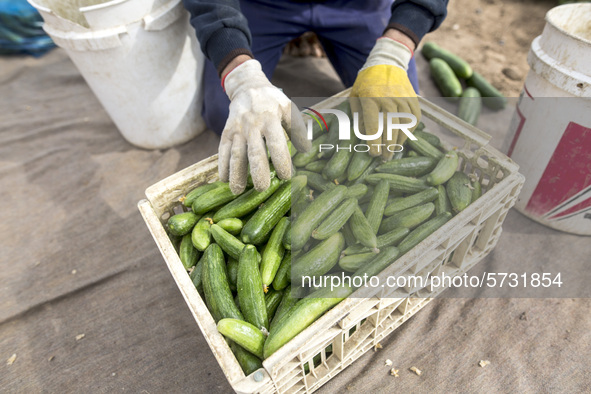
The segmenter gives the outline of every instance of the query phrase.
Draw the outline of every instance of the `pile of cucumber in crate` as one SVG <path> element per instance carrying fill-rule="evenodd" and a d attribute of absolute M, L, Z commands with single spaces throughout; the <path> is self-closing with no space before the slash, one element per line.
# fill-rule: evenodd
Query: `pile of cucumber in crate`
<path fill-rule="evenodd" d="M 475 71 L 465 60 L 432 42 L 426 42 L 423 46 L 421 52 L 424 57 L 430 61 L 430 68 L 431 76 L 444 97 L 453 98 L 459 98 L 457 117 L 475 126 L 481 113 L 482 104 L 495 111 L 505 108 L 507 101 L 503 94 L 485 79 L 482 75 Z M 464 81 L 465 89 L 460 81 Z"/>
<path fill-rule="evenodd" d="M 296 174 L 291 180 L 280 180 L 273 174 L 268 190 L 256 191 L 252 186 L 240 195 L 233 195 L 227 183 L 217 182 L 197 187 L 180 200 L 190 211 L 169 217 L 166 228 L 193 283 L 204 299 L 221 333 L 225 336 L 245 373 L 249 374 L 261 367 L 261 361 L 268 357 L 354 291 L 354 287 L 343 285 L 335 289 L 302 287 L 302 276 L 346 275 L 351 278 L 376 275 L 435 231 L 481 195 L 481 186 L 477 178 L 458 171 L 459 159 L 456 150 L 444 150 L 438 137 L 425 131 L 422 122 L 415 132 L 416 141 L 406 140 L 405 149 L 387 163 L 366 153 L 349 152 L 345 149 L 318 152 L 320 144 L 335 138 L 339 133 L 317 132 L 309 153 L 291 151 Z M 339 146 L 354 142 L 338 141 Z"/>

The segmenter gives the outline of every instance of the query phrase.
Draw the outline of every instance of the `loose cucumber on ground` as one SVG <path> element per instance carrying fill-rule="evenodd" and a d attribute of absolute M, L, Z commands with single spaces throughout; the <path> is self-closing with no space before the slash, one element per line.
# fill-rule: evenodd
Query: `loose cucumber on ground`
<path fill-rule="evenodd" d="M 444 49 L 432 42 L 426 42 L 423 46 L 421 52 L 428 60 L 435 58 L 443 59 L 453 71 L 457 77 L 465 79 L 470 78 L 473 74 L 472 68 L 466 61 L 449 51 Z"/>
<path fill-rule="evenodd" d="M 299 301 L 272 329 L 264 345 L 264 358 L 267 358 L 319 318 L 320 316 L 347 297 L 352 293 L 352 288 L 345 286 L 334 289 L 331 293 L 330 289 L 326 289 L 320 290 Z"/>
<path fill-rule="evenodd" d="M 451 205 L 447 196 L 447 193 L 444 185 L 440 185 L 437 187 L 438 193 L 438 197 L 434 200 L 435 210 L 435 215 L 439 215 L 445 212 L 451 212 Z"/>
<path fill-rule="evenodd" d="M 247 245 L 244 249 L 240 256 L 238 271 L 237 284 L 238 295 L 240 302 L 240 308 L 246 321 L 260 329 L 263 327 L 268 328 L 269 321 L 265 304 L 265 297 L 259 269 L 258 257 L 258 250 L 252 245 Z"/>
<path fill-rule="evenodd" d="M 458 166 L 459 160 L 457 152 L 451 150 L 446 153 L 437 164 L 437 166 L 427 175 L 426 179 L 427 183 L 433 186 L 441 185 L 446 182 L 452 177 Z"/>
<path fill-rule="evenodd" d="M 257 245 L 263 242 L 271 231 L 283 216 L 289 211 L 291 204 L 292 184 L 296 195 L 306 184 L 306 177 L 299 177 L 295 176 L 292 180 L 285 182 L 253 216 L 244 226 L 241 233 L 241 237 L 243 242 Z"/>
<path fill-rule="evenodd" d="M 438 160 L 428 157 L 409 157 L 391 161 L 381 165 L 376 168 L 376 172 L 386 173 L 404 176 L 417 177 L 427 174 L 436 166 Z"/>
<path fill-rule="evenodd" d="M 481 111 L 482 103 L 482 99 L 480 93 L 477 89 L 472 87 L 468 87 L 463 93 L 460 100 L 458 110 L 458 117 L 463 120 L 472 125 L 476 125 Z"/>
<path fill-rule="evenodd" d="M 208 211 L 213 210 L 233 200 L 239 196 L 235 195 L 231 192 L 229 184 L 224 183 L 224 184 L 201 195 L 194 200 L 192 207 L 193 212 L 197 214 L 202 214 Z"/>
<path fill-rule="evenodd" d="M 366 264 L 376 256 L 377 253 L 371 252 L 364 253 L 344 256 L 340 258 L 338 263 L 341 268 L 346 271 L 350 272 L 354 272 L 359 269 L 362 265 Z"/>
<path fill-rule="evenodd" d="M 179 252 L 180 259 L 185 269 L 189 269 L 195 265 L 200 257 L 200 253 L 194 247 L 191 240 L 191 234 L 186 234 L 182 239 Z"/>
<path fill-rule="evenodd" d="M 319 227 L 312 232 L 312 238 L 319 240 L 323 240 L 327 239 L 339 231 L 352 215 L 357 206 L 357 200 L 354 198 L 349 198 L 344 201 L 326 218 L 322 222 Z"/>
<path fill-rule="evenodd" d="M 460 97 L 462 93 L 462 87 L 460 82 L 451 67 L 443 60 L 439 58 L 434 58 L 430 60 L 430 67 L 431 75 L 439 89 L 444 97 Z"/>
<path fill-rule="evenodd" d="M 377 183 L 375 188 L 371 199 L 368 207 L 365 213 L 367 220 L 370 225 L 373 232 L 377 233 L 384 214 L 384 210 L 388 199 L 390 186 L 388 180 L 383 180 Z"/>
<path fill-rule="evenodd" d="M 265 302 L 267 314 L 270 322 L 272 320 L 281 301 L 283 296 L 283 291 L 279 291 L 272 288 L 265 295 Z"/>
<path fill-rule="evenodd" d="M 419 136 L 416 136 L 417 140 L 408 139 L 407 142 L 411 148 L 419 154 L 433 159 L 437 162 L 443 157 L 443 153 L 438 149 L 427 141 Z"/>
<path fill-rule="evenodd" d="M 361 176 L 363 173 L 369 166 L 373 160 L 373 157 L 366 152 L 355 152 L 347 169 L 347 178 L 349 181 L 353 181 Z"/>
<path fill-rule="evenodd" d="M 431 202 L 436 199 L 439 193 L 436 188 L 431 187 L 418 193 L 411 195 L 407 197 L 398 197 L 391 200 L 386 207 L 384 211 L 384 215 L 389 216 L 412 207 L 424 204 L 428 202 Z"/>
<path fill-rule="evenodd" d="M 425 131 L 421 130 L 416 130 L 414 133 L 415 136 L 420 137 L 428 142 L 432 145 L 437 148 L 441 147 L 441 143 L 440 138 L 435 135 Z"/>
<path fill-rule="evenodd" d="M 387 267 L 395 261 L 400 254 L 400 251 L 395 247 L 387 247 L 379 253 L 375 255 L 374 259 L 363 265 L 352 275 L 353 278 L 358 277 L 363 277 L 367 274 L 367 277 L 376 276 Z"/>
<path fill-rule="evenodd" d="M 283 244 L 283 238 L 289 224 L 289 219 L 283 216 L 273 230 L 262 257 L 261 268 L 261 275 L 263 286 L 266 289 L 273 281 L 283 258 L 285 251 Z"/>
<path fill-rule="evenodd" d="M 298 216 L 292 224 L 291 239 L 292 250 L 298 250 L 302 248 L 309 239 L 313 231 L 333 210 L 346 196 L 347 187 L 340 185 L 332 189 L 324 192 L 318 196 L 315 200 L 311 202 L 307 209 Z"/>
<path fill-rule="evenodd" d="M 217 328 L 220 333 L 248 351 L 263 360 L 263 349 L 265 341 L 265 337 L 261 330 L 251 324 L 241 320 L 233 318 L 225 318 L 218 321 Z"/>
<path fill-rule="evenodd" d="M 373 231 L 373 229 L 365 216 L 359 207 L 357 207 L 354 212 L 349 221 L 352 232 L 356 239 L 363 245 L 370 248 L 377 248 L 377 240 L 376 235 Z"/>
<path fill-rule="evenodd" d="M 323 275 L 332 269 L 337 263 L 342 250 L 344 249 L 345 243 L 344 236 L 340 233 L 336 233 L 329 238 L 323 241 L 306 253 L 296 258 L 292 258 L 292 267 L 291 272 L 292 280 L 298 280 L 305 275 L 309 277 Z"/>
<path fill-rule="evenodd" d="M 412 229 L 416 227 L 428 219 L 434 211 L 434 203 L 427 203 L 422 205 L 416 206 L 396 213 L 383 221 L 380 227 L 380 233 L 388 232 L 401 227 Z"/>
<path fill-rule="evenodd" d="M 415 193 L 429 188 L 429 186 L 424 179 L 418 179 L 399 175 L 382 173 L 378 173 L 367 176 L 367 182 L 371 184 L 376 184 L 382 180 L 385 180 L 389 182 L 391 190 L 393 191 L 405 193 Z"/>
<path fill-rule="evenodd" d="M 195 248 L 200 251 L 205 251 L 211 242 L 211 236 L 210 229 L 212 221 L 211 217 L 212 217 L 213 212 L 208 212 L 199 220 L 193 229 L 191 234 L 192 238 L 192 242 Z"/>
<path fill-rule="evenodd" d="M 258 357 L 251 353 L 247 351 L 243 348 L 234 342 L 229 340 L 230 347 L 242 369 L 245 375 L 247 376 L 259 369 L 262 368 L 262 362 Z"/>
<path fill-rule="evenodd" d="M 417 245 L 443 225 L 453 216 L 450 212 L 444 212 L 413 230 L 398 246 L 401 256 Z"/>
<path fill-rule="evenodd" d="M 213 183 L 202 185 L 194 189 L 188 193 L 182 198 L 182 202 L 187 208 L 191 208 L 193 203 L 197 197 L 203 194 L 223 185 L 223 182 L 218 181 Z"/>
<path fill-rule="evenodd" d="M 474 72 L 471 78 L 469 78 L 466 82 L 468 86 L 473 87 L 479 90 L 481 96 L 485 98 L 483 101 L 484 105 L 494 110 L 499 110 L 505 108 L 507 101 L 503 94 L 488 82 L 480 73 Z"/>
<path fill-rule="evenodd" d="M 205 257 L 202 274 L 202 281 L 206 302 L 215 320 L 218 321 L 224 318 L 230 318 L 243 319 L 243 316 L 236 306 L 229 286 L 223 253 L 220 247 L 216 244 L 212 244 L 205 250 Z"/>
<path fill-rule="evenodd" d="M 170 233 L 176 236 L 183 236 L 191 232 L 191 231 L 199 219 L 199 216 L 192 212 L 186 212 L 171 216 L 168 220 L 167 227 Z"/>
<path fill-rule="evenodd" d="M 377 237 L 377 248 L 380 249 L 384 247 L 396 245 L 405 238 L 410 231 L 408 228 L 397 228 L 389 232 L 383 234 Z M 342 252 L 342 255 L 351 255 L 362 254 L 370 252 L 374 253 L 371 248 L 368 248 L 360 244 L 356 244 L 348 247 Z"/>
<path fill-rule="evenodd" d="M 272 283 L 275 290 L 282 290 L 287 287 L 290 282 L 291 278 L 291 261 L 292 259 L 290 250 L 286 252 L 282 260 L 278 270 Z"/>
<path fill-rule="evenodd" d="M 239 218 L 244 216 L 255 210 L 261 204 L 267 200 L 279 187 L 283 182 L 277 178 L 272 178 L 268 189 L 264 191 L 260 192 L 255 189 L 249 190 L 218 210 L 213 217 L 214 222 L 218 222 L 224 219 L 233 218 Z"/>
<path fill-rule="evenodd" d="M 235 259 L 239 259 L 244 248 L 246 245 L 218 225 L 214 223 L 211 227 L 210 231 L 213 237 L 216 242 L 222 249 L 225 252 L 230 256 Z"/>
<path fill-rule="evenodd" d="M 458 171 L 450 178 L 446 185 L 446 191 L 452 207 L 455 212 L 459 212 L 465 209 L 472 202 L 472 192 L 470 182 L 470 178 L 462 172 Z"/>
<path fill-rule="evenodd" d="M 243 226 L 243 222 L 240 219 L 236 218 L 228 218 L 226 219 L 221 220 L 216 224 L 218 225 L 225 230 L 230 233 L 230 234 L 235 235 L 239 234 Z"/>

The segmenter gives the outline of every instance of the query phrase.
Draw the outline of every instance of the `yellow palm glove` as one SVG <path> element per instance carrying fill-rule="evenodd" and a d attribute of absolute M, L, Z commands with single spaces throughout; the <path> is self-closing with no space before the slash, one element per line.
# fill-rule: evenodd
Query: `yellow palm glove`
<path fill-rule="evenodd" d="M 398 41 L 383 37 L 378 39 L 365 64 L 359 72 L 350 94 L 351 110 L 359 114 L 359 123 L 360 133 L 368 136 L 376 134 L 379 128 L 379 113 L 383 113 L 382 134 L 366 141 L 370 148 L 369 153 L 373 156 L 381 156 L 386 160 L 390 160 L 395 153 L 387 149 L 390 145 L 397 144 L 402 145 L 407 137 L 405 133 L 397 129 L 392 130 L 391 139 L 387 135 L 387 123 L 415 125 L 406 129 L 410 132 L 414 131 L 420 119 L 421 113 L 417 97 L 406 72 L 412 53 L 410 49 Z M 408 113 L 416 116 L 416 122 L 407 117 L 395 118 L 388 120 L 387 113 Z M 391 147 L 390 150 L 400 150 L 400 147 Z"/>

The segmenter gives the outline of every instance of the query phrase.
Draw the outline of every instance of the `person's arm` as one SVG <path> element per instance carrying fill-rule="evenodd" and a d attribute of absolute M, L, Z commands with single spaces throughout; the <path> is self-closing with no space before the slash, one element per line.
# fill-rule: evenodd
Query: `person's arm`
<path fill-rule="evenodd" d="M 415 45 L 410 50 L 414 50 L 424 36 L 439 27 L 447 15 L 447 8 L 448 0 L 396 0 L 391 7 L 392 15 L 384 35 L 386 36 L 394 30 L 405 34 L 403 35 L 411 40 Z"/>
<path fill-rule="evenodd" d="M 246 60 L 254 58 L 251 51 L 251 36 L 246 18 L 241 14 L 239 0 L 183 0 L 184 5 L 191 15 L 191 23 L 195 29 L 202 50 L 208 59 L 212 61 L 221 77 L 226 68 L 232 69 Z M 242 62 L 237 63 L 237 56 Z M 229 68 L 230 62 L 234 66 Z"/>

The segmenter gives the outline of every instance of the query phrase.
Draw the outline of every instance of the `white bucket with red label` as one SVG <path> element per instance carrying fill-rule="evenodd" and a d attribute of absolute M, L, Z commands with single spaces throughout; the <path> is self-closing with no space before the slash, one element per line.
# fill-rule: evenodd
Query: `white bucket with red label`
<path fill-rule="evenodd" d="M 525 175 L 526 181 L 516 205 L 517 209 L 528 217 L 555 229 L 582 235 L 591 235 L 591 3 L 566 5 L 554 8 L 547 13 L 545 30 L 533 41 L 528 60 L 531 69 L 528 75 L 515 112 L 505 150 L 520 166 L 520 172 Z"/>

